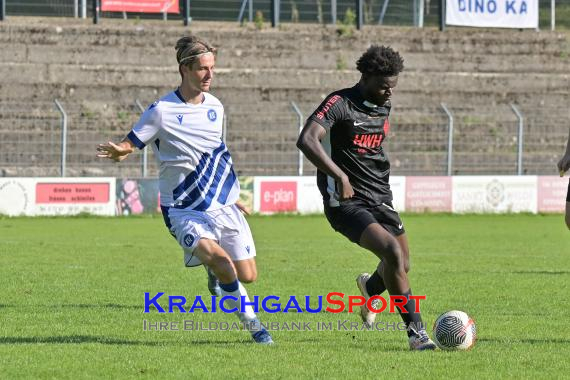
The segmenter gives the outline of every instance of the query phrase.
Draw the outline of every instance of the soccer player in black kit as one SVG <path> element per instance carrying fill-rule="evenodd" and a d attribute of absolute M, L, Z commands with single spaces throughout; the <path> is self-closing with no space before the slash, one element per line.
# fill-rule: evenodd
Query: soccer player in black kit
<path fill-rule="evenodd" d="M 387 290 L 392 295 L 402 295 L 409 299 L 405 306 L 407 313 L 400 312 L 402 318 L 406 324 L 410 348 L 414 350 L 435 350 L 435 345 L 426 332 L 419 312 L 415 312 L 415 300 L 410 298 L 411 292 L 407 274 L 409 267 L 409 254 L 407 238 L 399 215 L 392 206 L 392 195 L 389 184 L 390 163 L 382 145 L 390 129 L 389 116 L 391 107 L 390 98 L 398 80 L 398 76 L 404 67 L 402 57 L 390 47 L 373 45 L 357 60 L 357 68 L 362 75 L 360 81 L 353 87 L 340 90 L 329 95 L 308 119 L 297 141 L 297 146 L 317 168 L 317 182 L 324 201 L 325 214 L 332 227 L 352 241 L 375 254 L 381 261 L 372 275 L 363 273 L 357 277 L 357 285 L 366 300 Z M 361 316 L 365 324 L 371 328 L 376 316 L 364 304 L 361 308 Z"/>
<path fill-rule="evenodd" d="M 563 156 L 557 164 L 558 169 L 561 177 L 565 175 L 563 174 L 570 169 L 570 128 L 565 152 Z M 565 221 L 569 230 L 570 228 L 570 179 L 569 181 L 566 199 L 565 216 Z"/>

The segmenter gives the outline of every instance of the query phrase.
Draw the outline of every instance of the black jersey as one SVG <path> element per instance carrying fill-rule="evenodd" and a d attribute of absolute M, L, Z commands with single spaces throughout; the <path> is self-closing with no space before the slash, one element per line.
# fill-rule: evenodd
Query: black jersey
<path fill-rule="evenodd" d="M 378 205 L 392 200 L 392 194 L 389 185 L 390 164 L 382 145 L 390 129 L 389 116 L 391 106 L 388 102 L 382 106 L 376 106 L 364 100 L 356 86 L 334 92 L 327 97 L 309 118 L 327 129 L 327 134 L 321 143 L 333 161 L 348 177 L 355 194 L 353 199 L 363 201 L 371 205 Z M 339 205 L 336 184 L 333 178 L 318 170 L 317 175 L 318 186 L 326 205 L 334 207 Z"/>

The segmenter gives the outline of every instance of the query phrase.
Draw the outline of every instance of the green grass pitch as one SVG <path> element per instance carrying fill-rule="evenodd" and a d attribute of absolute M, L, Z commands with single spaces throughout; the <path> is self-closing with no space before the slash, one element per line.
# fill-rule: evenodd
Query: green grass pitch
<path fill-rule="evenodd" d="M 409 352 L 404 331 L 274 331 L 275 347 L 254 345 L 245 331 L 143 331 L 143 320 L 177 322 L 188 320 L 207 322 L 236 321 L 235 315 L 217 314 L 143 313 L 144 292 L 187 296 L 208 295 L 205 272 L 202 268 L 184 269 L 181 251 L 166 230 L 160 217 L 126 218 L 0 218 L 0 378 L 210 378 L 216 379 L 338 378 L 562 378 L 570 374 L 570 334 L 569 323 L 570 245 L 569 234 L 560 215 L 403 215 L 409 238 L 412 262 L 410 276 L 413 293 L 428 295 L 422 306 L 423 317 L 429 327 L 440 313 L 454 309 L 466 311 L 477 322 L 478 342 L 469 352 Z M 315 296 L 334 291 L 358 295 L 354 280 L 358 272 L 372 271 L 376 264 L 374 257 L 331 230 L 323 216 L 249 217 L 258 250 L 259 281 L 247 286 L 250 295 Z M 359 321 L 357 313 L 292 313 L 259 313 L 262 322 L 316 322 Z M 379 314 L 378 321 L 399 323 L 399 315 Z"/>

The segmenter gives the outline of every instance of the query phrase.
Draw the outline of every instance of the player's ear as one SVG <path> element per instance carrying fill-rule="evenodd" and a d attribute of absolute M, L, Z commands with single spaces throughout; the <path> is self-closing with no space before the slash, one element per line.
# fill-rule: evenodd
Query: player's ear
<path fill-rule="evenodd" d="M 189 74 L 190 72 L 194 70 L 194 66 L 198 63 L 196 62 L 194 62 L 189 65 L 190 64 L 183 64 L 179 65 L 179 68 L 181 75 L 185 76 Z"/>
<path fill-rule="evenodd" d="M 370 85 L 370 81 L 372 80 L 372 76 L 370 74 L 366 73 L 363 73 L 361 77 L 361 82 L 365 88 L 368 88 Z"/>

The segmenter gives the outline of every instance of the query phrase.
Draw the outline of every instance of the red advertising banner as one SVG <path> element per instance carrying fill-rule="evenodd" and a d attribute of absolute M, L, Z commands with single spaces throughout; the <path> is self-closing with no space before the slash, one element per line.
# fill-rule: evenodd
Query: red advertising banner
<path fill-rule="evenodd" d="M 110 187 L 109 183 L 36 183 L 36 204 L 67 203 L 108 203 L 110 199 Z"/>
<path fill-rule="evenodd" d="M 538 212 L 564 212 L 566 203 L 566 195 L 568 187 L 568 177 L 548 176 L 538 176 L 538 183 L 537 196 L 538 200 L 537 205 Z"/>
<path fill-rule="evenodd" d="M 101 11 L 117 12 L 121 12 L 154 13 L 172 13 L 179 14 L 179 0 L 101 0 Z"/>
<path fill-rule="evenodd" d="M 293 212 L 297 211 L 297 181 L 264 181 L 260 183 L 260 212 Z"/>
<path fill-rule="evenodd" d="M 419 212 L 429 211 L 434 212 L 452 212 L 452 186 L 451 177 L 431 177 L 427 176 L 421 177 L 410 176 L 406 178 L 406 211 Z"/>

